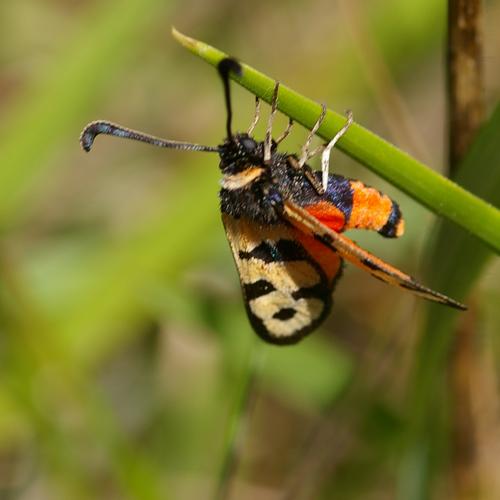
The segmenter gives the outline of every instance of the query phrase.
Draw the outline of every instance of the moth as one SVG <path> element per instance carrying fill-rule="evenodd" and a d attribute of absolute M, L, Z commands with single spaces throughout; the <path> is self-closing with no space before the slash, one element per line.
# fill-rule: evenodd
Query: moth
<path fill-rule="evenodd" d="M 226 139 L 216 147 L 163 139 L 127 128 L 107 121 L 95 121 L 85 127 L 80 137 L 81 147 L 89 152 L 97 135 L 104 134 L 136 140 L 166 148 L 217 153 L 220 157 L 221 187 L 219 195 L 222 220 L 239 275 L 247 315 L 254 330 L 263 340 L 276 344 L 293 344 L 317 328 L 331 312 L 333 290 L 342 272 L 343 262 L 348 261 L 380 280 L 430 300 L 464 311 L 464 305 L 419 283 L 416 279 L 385 262 L 357 245 L 341 232 L 350 228 L 373 230 L 388 238 L 400 237 L 404 230 L 404 221 L 398 204 L 377 190 L 356 180 L 328 173 L 330 153 L 335 144 L 347 131 L 352 122 L 352 115 L 348 114 L 346 124 L 329 143 L 311 151 L 310 144 L 325 116 L 324 106 L 299 155 L 278 151 L 278 146 L 290 132 L 292 120 L 280 138 L 272 139 L 272 126 L 278 103 L 279 83 L 275 85 L 264 141 L 256 141 L 251 135 L 260 117 L 260 104 L 257 97 L 255 117 L 247 133 L 232 133 L 232 111 L 229 80 L 231 73 L 242 75 L 242 68 L 236 60 L 225 57 L 217 67 L 223 83 L 226 111 Z M 309 159 L 321 151 L 322 172 L 314 171 L 307 163 Z"/>

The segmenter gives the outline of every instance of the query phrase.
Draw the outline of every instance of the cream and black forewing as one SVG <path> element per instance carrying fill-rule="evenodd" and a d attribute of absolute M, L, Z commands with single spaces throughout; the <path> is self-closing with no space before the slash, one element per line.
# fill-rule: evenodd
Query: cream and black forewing
<path fill-rule="evenodd" d="M 332 291 L 334 280 L 329 277 L 302 244 L 297 240 L 296 229 L 284 223 L 262 226 L 247 218 L 236 218 L 223 212 L 222 219 L 238 272 L 247 313 L 251 324 L 256 332 L 266 341 L 277 344 L 288 344 L 296 342 L 312 331 L 323 321 L 330 311 L 332 303 Z M 339 263 L 337 273 L 341 272 Z"/>

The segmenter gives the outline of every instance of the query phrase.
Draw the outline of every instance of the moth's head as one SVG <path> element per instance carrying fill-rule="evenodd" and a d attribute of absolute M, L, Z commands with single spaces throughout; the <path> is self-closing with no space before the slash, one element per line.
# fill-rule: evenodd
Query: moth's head
<path fill-rule="evenodd" d="M 259 142 L 246 133 L 238 133 L 225 139 L 224 143 L 219 146 L 219 154 L 221 159 L 220 166 L 221 171 L 226 174 L 234 174 L 243 171 L 251 165 L 263 165 L 263 161 L 264 147 L 263 142 Z"/>
<path fill-rule="evenodd" d="M 227 135 L 223 144 L 219 146 L 219 154 L 221 158 L 220 168 L 223 173 L 233 174 L 244 170 L 250 165 L 264 165 L 264 143 L 256 141 L 248 133 L 239 133 L 233 134 L 231 127 L 232 123 L 232 109 L 229 80 L 232 73 L 238 77 L 242 76 L 242 67 L 235 59 L 229 58 L 224 58 L 218 65 L 218 70 L 223 82 L 227 116 L 226 125 L 226 131 Z M 276 150 L 277 144 L 272 140 L 271 153 Z"/>

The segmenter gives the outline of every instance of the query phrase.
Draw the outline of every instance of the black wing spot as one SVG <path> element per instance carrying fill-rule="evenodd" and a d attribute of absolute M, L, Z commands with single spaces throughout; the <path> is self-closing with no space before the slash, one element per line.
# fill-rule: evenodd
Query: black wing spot
<path fill-rule="evenodd" d="M 285 239 L 280 239 L 276 244 L 277 250 L 281 257 L 281 260 L 286 261 L 290 261 L 303 260 L 309 257 L 304 249 L 301 245 L 294 241 Z"/>
<path fill-rule="evenodd" d="M 404 282 L 400 283 L 399 284 L 400 287 L 408 290 L 413 291 L 419 290 L 420 291 L 416 283 L 411 282 L 407 283 Z"/>
<path fill-rule="evenodd" d="M 326 233 L 320 234 L 316 233 L 318 234 L 314 234 L 314 238 L 324 244 L 328 246 L 332 245 L 333 243 L 333 239 L 330 235 Z"/>
<path fill-rule="evenodd" d="M 243 260 L 248 260 L 254 258 L 262 261 L 266 263 L 275 262 L 278 258 L 275 247 L 267 242 L 268 241 L 264 241 L 249 252 L 245 251 L 239 251 L 239 258 Z"/>
<path fill-rule="evenodd" d="M 286 239 L 281 239 L 276 242 L 264 241 L 249 252 L 243 251 L 239 251 L 239 258 L 243 260 L 247 260 L 254 258 L 262 261 L 266 263 L 294 261 L 306 259 L 308 256 L 303 247 L 294 241 Z"/>
<path fill-rule="evenodd" d="M 248 284 L 244 284 L 244 288 L 246 299 L 250 301 L 260 297 L 268 294 L 277 289 L 270 283 L 266 280 L 261 279 L 253 283 Z"/>
<path fill-rule="evenodd" d="M 372 261 L 371 259 L 366 258 L 361 260 L 361 263 L 365 266 L 372 270 L 377 271 L 381 271 L 380 266 L 379 266 Z"/>
<path fill-rule="evenodd" d="M 325 297 L 330 296 L 331 292 L 328 287 L 324 286 L 321 282 L 320 284 L 309 287 L 302 287 L 297 290 L 291 294 L 293 299 L 295 300 L 311 298 L 317 298 L 323 301 L 325 300 Z"/>
<path fill-rule="evenodd" d="M 288 320 L 294 317 L 297 311 L 295 309 L 291 308 L 283 308 L 276 312 L 273 316 L 274 319 L 278 319 L 284 321 Z"/>

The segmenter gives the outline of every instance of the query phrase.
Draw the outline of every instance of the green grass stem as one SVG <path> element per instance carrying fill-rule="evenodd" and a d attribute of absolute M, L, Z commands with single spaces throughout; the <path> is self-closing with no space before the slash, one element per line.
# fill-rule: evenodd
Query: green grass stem
<path fill-rule="evenodd" d="M 498 209 L 449 180 L 362 126 L 354 123 L 338 143 L 338 148 L 370 169 L 436 213 L 452 221 L 483 241 L 497 253 L 500 253 L 500 213 Z M 320 105 L 294 91 L 285 85 L 280 85 L 278 107 L 280 111 L 308 129 L 312 128 L 320 113 Z M 242 62 L 243 72 L 242 77 L 232 76 L 235 81 L 266 102 L 270 102 L 276 81 Z M 186 36 L 173 29 L 173 35 L 180 44 L 215 67 L 227 54 L 205 43 Z M 327 141 L 345 124 L 345 117 L 328 109 L 325 119 L 316 134 Z"/>

